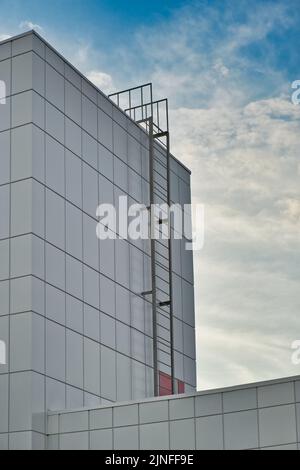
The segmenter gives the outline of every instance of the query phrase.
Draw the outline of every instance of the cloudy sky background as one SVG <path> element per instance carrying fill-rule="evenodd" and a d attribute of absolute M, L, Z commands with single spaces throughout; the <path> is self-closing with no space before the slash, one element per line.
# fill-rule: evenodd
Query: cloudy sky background
<path fill-rule="evenodd" d="M 205 204 L 205 245 L 202 251 L 195 253 L 195 270 L 197 333 L 198 389 L 203 389 L 300 374 L 300 365 L 293 365 L 291 359 L 291 343 L 300 338 L 300 108 L 291 103 L 291 83 L 300 78 L 300 5 L 298 0 L 276 1 L 199 1 L 161 0 L 144 1 L 72 0 L 41 2 L 34 0 L 0 0 L 0 39 L 34 28 L 105 92 L 109 92 L 152 81 L 158 98 L 167 96 L 170 100 L 172 152 L 192 170 L 192 201 Z"/>

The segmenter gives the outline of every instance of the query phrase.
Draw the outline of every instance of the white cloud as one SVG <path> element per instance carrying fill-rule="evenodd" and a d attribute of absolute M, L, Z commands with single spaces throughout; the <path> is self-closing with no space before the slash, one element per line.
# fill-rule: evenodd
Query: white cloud
<path fill-rule="evenodd" d="M 300 191 L 298 167 L 299 158 L 300 108 L 293 106 L 285 96 L 274 99 L 261 100 L 236 108 L 226 107 L 202 109 L 173 109 L 173 150 L 192 170 L 194 201 L 206 204 L 206 242 L 203 252 L 197 253 L 195 259 L 196 277 L 199 383 L 199 387 L 224 385 L 300 373 L 290 361 L 290 345 L 299 331 L 300 229 Z"/>
<path fill-rule="evenodd" d="M 238 50 L 250 44 L 260 42 L 267 37 L 267 35 L 275 29 L 286 28 L 292 23 L 292 19 L 287 14 L 287 6 L 282 3 L 276 5 L 266 4 L 262 4 L 253 8 L 247 18 L 246 23 L 242 23 L 234 24 L 229 27 L 231 38 L 225 45 L 224 49 L 231 51 Z"/>
<path fill-rule="evenodd" d="M 3 41 L 10 38 L 12 36 L 8 34 L 0 34 L 0 41 Z"/>
<path fill-rule="evenodd" d="M 92 70 L 86 74 L 88 79 L 98 87 L 103 92 L 108 94 L 114 91 L 115 90 L 115 86 L 114 86 L 112 77 L 108 74 L 100 71 Z"/>
<path fill-rule="evenodd" d="M 36 23 L 33 23 L 32 21 L 24 20 L 26 21 L 22 21 L 19 25 L 19 28 L 23 30 L 34 30 L 41 33 L 44 31 L 43 27 Z"/>
<path fill-rule="evenodd" d="M 90 54 L 91 54 L 91 47 L 89 43 L 80 43 L 79 47 L 76 50 L 75 54 L 73 58 L 74 63 L 76 63 L 77 67 L 86 66 L 84 65 L 88 62 Z"/>
<path fill-rule="evenodd" d="M 221 76 L 226 77 L 229 75 L 229 69 L 224 65 L 222 60 L 219 60 L 214 64 L 213 69 L 217 71 Z"/>
<path fill-rule="evenodd" d="M 287 219 L 292 221 L 297 222 L 300 224 L 300 199 L 288 198 L 287 196 L 285 199 L 279 200 L 277 204 L 280 209 L 282 215 L 287 217 Z"/>

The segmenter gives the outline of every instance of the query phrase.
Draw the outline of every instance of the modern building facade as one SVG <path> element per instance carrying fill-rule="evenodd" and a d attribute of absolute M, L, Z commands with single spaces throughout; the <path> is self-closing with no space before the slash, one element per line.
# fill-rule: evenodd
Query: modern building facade
<path fill-rule="evenodd" d="M 7 363 L 0 365 L 0 438 L 11 448 L 21 447 L 30 441 L 33 448 L 45 447 L 46 410 L 67 409 L 194 391 L 196 383 L 192 252 L 184 249 L 185 240 L 172 240 L 172 251 L 165 240 L 155 247 L 155 265 L 153 271 L 153 247 L 150 240 L 115 239 L 99 240 L 96 235 L 98 205 L 102 203 L 116 204 L 120 196 L 127 196 L 128 204 L 143 203 L 147 208 L 151 202 L 159 201 L 184 204 L 190 202 L 190 172 L 178 161 L 167 153 L 166 149 L 159 141 L 153 142 L 145 130 L 88 81 L 35 32 L 30 32 L 0 43 L 0 272 L 0 339 L 7 347 Z"/>

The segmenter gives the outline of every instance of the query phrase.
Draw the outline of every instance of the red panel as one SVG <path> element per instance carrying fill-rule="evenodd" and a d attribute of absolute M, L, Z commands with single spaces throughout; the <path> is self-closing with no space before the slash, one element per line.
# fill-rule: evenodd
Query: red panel
<path fill-rule="evenodd" d="M 185 393 L 185 385 L 182 381 L 178 380 L 178 392 L 179 394 L 184 393 Z"/>
<path fill-rule="evenodd" d="M 159 395 L 161 396 L 168 395 L 172 394 L 172 379 L 169 375 L 162 372 L 159 372 Z"/>
<path fill-rule="evenodd" d="M 169 390 L 172 390 L 172 380 L 170 375 L 160 372 L 160 386 Z"/>
<path fill-rule="evenodd" d="M 168 374 L 161 372 L 159 372 L 159 395 L 162 396 L 171 395 L 172 393 L 172 378 Z M 177 389 L 175 393 L 181 394 L 185 393 L 185 385 L 183 381 L 177 380 Z"/>
<path fill-rule="evenodd" d="M 169 390 L 165 389 L 161 387 L 160 386 L 159 395 L 160 396 L 167 396 L 172 394 L 173 393 Z"/>

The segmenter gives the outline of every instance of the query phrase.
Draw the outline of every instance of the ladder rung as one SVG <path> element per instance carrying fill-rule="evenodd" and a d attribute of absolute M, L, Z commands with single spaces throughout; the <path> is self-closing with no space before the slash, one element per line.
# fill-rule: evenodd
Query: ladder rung
<path fill-rule="evenodd" d="M 140 120 L 136 120 L 136 123 L 139 124 L 147 122 L 149 122 L 151 118 L 149 117 L 147 118 L 142 119 Z"/>
<path fill-rule="evenodd" d="M 158 138 L 165 137 L 168 135 L 168 132 L 160 132 L 158 133 L 153 135 L 154 138 Z"/>
<path fill-rule="evenodd" d="M 150 291 L 146 291 L 141 293 L 140 295 L 143 296 L 152 295 L 153 291 L 152 290 Z"/>
<path fill-rule="evenodd" d="M 161 307 L 166 306 L 170 306 L 171 302 L 170 300 L 167 301 L 159 302 L 159 306 Z"/>

